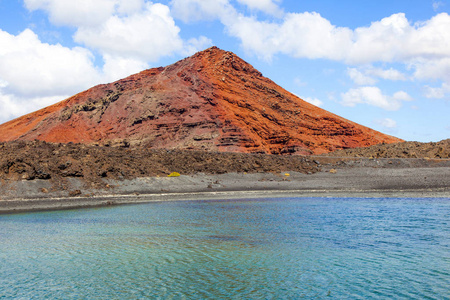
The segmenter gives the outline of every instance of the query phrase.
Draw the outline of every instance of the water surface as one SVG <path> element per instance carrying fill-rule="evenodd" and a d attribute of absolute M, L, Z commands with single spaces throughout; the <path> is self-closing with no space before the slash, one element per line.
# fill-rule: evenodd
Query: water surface
<path fill-rule="evenodd" d="M 283 198 L 279 199 L 167 202 L 104 208 L 4 215 L 0 216 L 0 298 L 28 299 L 299 299 L 347 298 L 352 299 L 450 299 L 450 199 Z"/>

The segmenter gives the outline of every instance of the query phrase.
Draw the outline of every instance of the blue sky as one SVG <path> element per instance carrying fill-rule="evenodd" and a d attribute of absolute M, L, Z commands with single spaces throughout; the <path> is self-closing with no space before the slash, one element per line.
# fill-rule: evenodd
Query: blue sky
<path fill-rule="evenodd" d="M 278 84 L 309 102 L 358 123 L 409 141 L 438 141 L 450 137 L 450 0 L 420 0 L 335 1 L 327 0 L 172 0 L 160 1 L 132 0 L 0 0 L 0 123 L 57 102 L 97 84 L 111 82 L 147 68 L 167 65 L 213 45 L 235 53 Z"/>

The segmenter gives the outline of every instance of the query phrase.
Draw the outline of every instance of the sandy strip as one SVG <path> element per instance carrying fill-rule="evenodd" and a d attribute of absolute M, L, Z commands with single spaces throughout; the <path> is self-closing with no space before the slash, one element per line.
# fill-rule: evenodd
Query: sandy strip
<path fill-rule="evenodd" d="M 282 191 L 278 190 L 256 191 L 240 191 L 206 192 L 172 193 L 150 194 L 128 195 L 109 195 L 86 197 L 35 199 L 19 199 L 5 200 L 1 202 L 0 213 L 13 213 L 35 211 L 40 211 L 85 208 L 129 204 L 137 204 L 153 202 L 172 201 L 215 200 L 238 200 L 268 198 L 316 197 L 325 198 L 337 197 L 380 198 L 447 198 L 450 200 L 450 189 L 441 189 L 439 190 L 363 190 L 288 190 Z"/>
<path fill-rule="evenodd" d="M 402 169 L 376 168 L 354 168 L 338 169 L 336 173 L 325 171 L 310 175 L 292 172 L 278 174 L 266 173 L 248 174 L 234 173 L 218 175 L 208 175 L 202 174 L 172 178 L 163 177 L 139 178 L 133 180 L 109 181 L 112 188 L 107 190 L 96 190 L 84 188 L 81 183 L 76 181 L 72 182 L 73 188 L 79 188 L 82 192 L 80 197 L 69 197 L 63 194 L 68 191 L 43 194 L 40 190 L 44 187 L 49 188 L 49 181 L 22 181 L 9 186 L 9 190 L 0 195 L 9 193 L 9 197 L 3 196 L 0 201 L 0 213 L 10 213 L 28 211 L 78 208 L 163 201 L 196 200 L 221 200 L 263 198 L 302 197 L 397 197 L 420 198 L 450 198 L 450 167 L 441 168 L 406 168 Z"/>

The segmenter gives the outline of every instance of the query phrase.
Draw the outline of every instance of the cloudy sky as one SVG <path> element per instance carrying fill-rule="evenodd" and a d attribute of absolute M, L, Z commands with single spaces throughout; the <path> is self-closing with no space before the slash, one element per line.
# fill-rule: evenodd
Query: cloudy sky
<path fill-rule="evenodd" d="M 404 139 L 427 142 L 450 138 L 450 0 L 370 0 L 364 1 L 336 0 L 175 0 L 157 1 L 135 0 L 0 0 L 0 123 L 54 103 L 97 84 L 111 82 L 147 68 L 167 65 L 213 45 L 235 53 L 287 90 L 318 106 L 356 122 Z"/>

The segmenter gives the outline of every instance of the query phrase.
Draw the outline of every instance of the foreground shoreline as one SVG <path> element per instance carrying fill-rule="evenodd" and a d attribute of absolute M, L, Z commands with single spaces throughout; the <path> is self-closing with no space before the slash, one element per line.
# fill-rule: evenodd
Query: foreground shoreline
<path fill-rule="evenodd" d="M 439 190 L 342 190 L 338 191 L 322 190 L 295 190 L 239 191 L 215 192 L 198 192 L 176 193 L 147 194 L 131 195 L 110 195 L 87 197 L 61 198 L 33 199 L 15 199 L 2 201 L 0 208 L 0 214 L 21 213 L 26 212 L 60 210 L 90 208 L 111 206 L 116 205 L 139 204 L 155 202 L 174 201 L 211 201 L 244 200 L 266 198 L 330 198 L 334 197 L 351 198 L 450 198 L 450 190 L 446 189 Z"/>
<path fill-rule="evenodd" d="M 250 174 L 240 173 L 183 175 L 179 177 L 147 177 L 128 180 L 107 180 L 108 189 L 95 189 L 87 186 L 77 179 L 73 179 L 70 183 L 72 189 L 78 189 L 79 193 L 75 196 L 67 196 L 67 191 L 59 191 L 43 193 L 42 190 L 51 189 L 50 182 L 43 180 L 11 182 L 7 185 L 3 184 L 0 199 L 0 213 L 15 213 L 19 212 L 70 209 L 153 202 L 192 200 L 226 200 L 268 198 L 303 197 L 350 197 L 373 198 L 377 197 L 440 198 L 450 198 L 450 167 L 444 167 L 404 168 L 385 168 L 357 167 L 339 169 L 335 172 L 325 169 L 314 174 L 305 174 L 296 172 L 268 173 L 254 173 Z"/>

